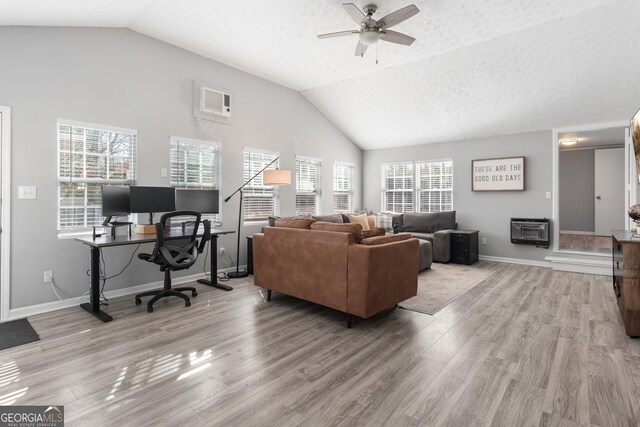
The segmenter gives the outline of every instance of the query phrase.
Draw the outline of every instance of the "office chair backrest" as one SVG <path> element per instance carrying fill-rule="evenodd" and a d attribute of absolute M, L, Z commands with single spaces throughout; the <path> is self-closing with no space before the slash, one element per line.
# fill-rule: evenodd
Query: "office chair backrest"
<path fill-rule="evenodd" d="M 162 215 L 160 223 L 155 224 L 156 230 L 156 244 L 152 256 L 152 261 L 160 264 L 163 268 L 175 271 L 190 268 L 196 261 L 199 253 L 201 253 L 206 243 L 210 238 L 210 220 L 201 221 L 201 212 L 193 211 L 175 211 Z M 199 244 L 197 240 L 197 234 L 201 222 L 204 224 L 204 233 Z"/>

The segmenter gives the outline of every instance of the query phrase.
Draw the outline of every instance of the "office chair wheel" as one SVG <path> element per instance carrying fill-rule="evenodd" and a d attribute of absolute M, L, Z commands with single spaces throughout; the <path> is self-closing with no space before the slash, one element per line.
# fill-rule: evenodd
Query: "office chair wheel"
<path fill-rule="evenodd" d="M 185 303 L 185 307 L 189 307 L 191 306 L 191 302 L 190 301 L 186 301 Z"/>
<path fill-rule="evenodd" d="M 192 297 L 197 297 L 198 295 L 199 294 L 195 291 L 192 292 Z"/>
<path fill-rule="evenodd" d="M 142 300 L 139 298 L 135 298 L 135 303 L 136 305 L 140 305 L 142 304 Z"/>
<path fill-rule="evenodd" d="M 152 306 L 148 306 L 147 308 L 147 312 L 150 313 L 154 312 L 153 311 L 153 307 Z"/>

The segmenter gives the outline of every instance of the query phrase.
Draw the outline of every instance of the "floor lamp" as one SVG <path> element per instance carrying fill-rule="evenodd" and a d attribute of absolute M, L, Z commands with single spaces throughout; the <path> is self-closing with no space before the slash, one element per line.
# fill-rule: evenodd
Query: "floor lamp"
<path fill-rule="evenodd" d="M 227 273 L 227 277 L 232 278 L 240 278 L 247 277 L 249 274 L 247 270 L 241 271 L 239 269 L 239 260 L 242 217 L 243 193 L 242 189 L 255 179 L 259 175 L 264 172 L 263 177 L 263 183 L 266 185 L 287 185 L 291 183 L 291 172 L 288 170 L 282 170 L 278 169 L 272 170 L 267 170 L 267 168 L 276 162 L 280 157 L 276 157 L 276 158 L 264 167 L 264 168 L 254 175 L 223 201 L 227 203 L 236 193 L 240 192 L 240 197 L 238 223 L 237 238 L 236 271 Z"/>

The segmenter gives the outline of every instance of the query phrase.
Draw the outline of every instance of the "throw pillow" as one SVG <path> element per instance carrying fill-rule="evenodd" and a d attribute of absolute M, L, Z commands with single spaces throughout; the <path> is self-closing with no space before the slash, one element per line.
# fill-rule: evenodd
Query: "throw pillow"
<path fill-rule="evenodd" d="M 375 213 L 374 215 L 375 223 L 375 227 L 383 228 L 387 233 L 393 233 L 393 214 L 389 213 Z"/>
<path fill-rule="evenodd" d="M 338 232 L 347 233 L 351 233 L 354 237 L 355 242 L 359 243 L 362 238 L 362 226 L 359 224 L 340 224 L 325 222 L 317 222 L 311 224 L 311 230 L 324 231 Z"/>
<path fill-rule="evenodd" d="M 352 223 L 360 224 L 361 225 L 363 230 L 369 230 L 370 228 L 366 213 L 362 214 L 356 215 L 349 215 L 349 222 Z"/>
<path fill-rule="evenodd" d="M 408 233 L 402 233 L 398 234 L 393 234 L 381 236 L 378 236 L 362 239 L 359 244 L 368 245 L 376 245 L 389 243 L 407 240 L 411 238 L 411 235 Z"/>
<path fill-rule="evenodd" d="M 377 227 L 369 230 L 362 230 L 362 234 L 363 238 L 367 238 L 379 236 L 384 236 L 386 232 L 383 228 L 381 228 Z"/>
<path fill-rule="evenodd" d="M 309 229 L 311 225 L 316 221 L 311 218 L 283 218 L 275 220 L 275 227 L 286 228 Z"/>

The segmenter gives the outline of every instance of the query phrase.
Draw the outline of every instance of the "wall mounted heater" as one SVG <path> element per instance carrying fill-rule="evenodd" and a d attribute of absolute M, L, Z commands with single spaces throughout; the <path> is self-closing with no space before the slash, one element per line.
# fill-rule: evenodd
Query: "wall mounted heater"
<path fill-rule="evenodd" d="M 515 244 L 521 244 L 534 245 L 539 247 L 548 248 L 550 244 L 550 223 L 549 219 L 529 218 L 511 218 L 511 242 Z"/>

